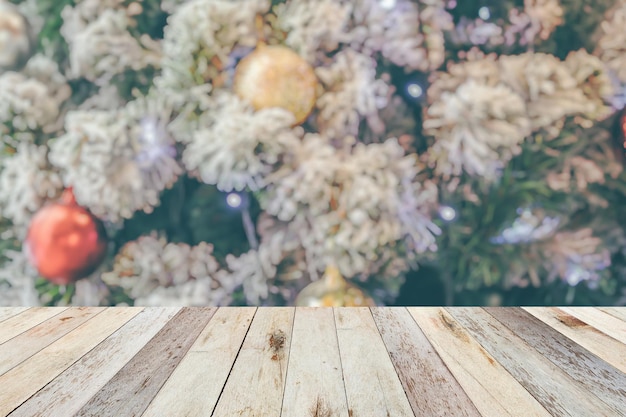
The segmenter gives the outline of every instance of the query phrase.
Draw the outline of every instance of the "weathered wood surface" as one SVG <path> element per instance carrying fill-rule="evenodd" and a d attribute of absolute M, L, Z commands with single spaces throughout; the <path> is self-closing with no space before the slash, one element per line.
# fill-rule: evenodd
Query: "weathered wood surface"
<path fill-rule="evenodd" d="M 626 308 L 334 308 L 106 308 L 84 308 L 0 308 L 0 416 L 221 416 L 371 417 L 450 416 L 583 416 L 603 417 L 626 416 L 626 346 L 624 339 Z"/>

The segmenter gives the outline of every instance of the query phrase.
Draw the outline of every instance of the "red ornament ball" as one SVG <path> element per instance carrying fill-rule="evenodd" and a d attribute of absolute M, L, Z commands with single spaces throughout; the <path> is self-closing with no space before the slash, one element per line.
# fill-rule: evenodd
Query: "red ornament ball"
<path fill-rule="evenodd" d="M 42 277 L 57 285 L 65 285 L 88 276 L 95 271 L 104 259 L 107 247 L 107 238 L 102 222 L 85 209 L 77 204 L 70 188 L 64 192 L 60 202 L 47 205 L 34 215 L 30 225 L 25 243 L 27 253 L 30 261 Z"/>

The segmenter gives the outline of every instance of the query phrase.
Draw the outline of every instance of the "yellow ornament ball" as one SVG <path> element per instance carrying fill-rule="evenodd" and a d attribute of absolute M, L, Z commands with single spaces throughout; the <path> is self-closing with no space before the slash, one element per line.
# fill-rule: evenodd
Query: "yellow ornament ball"
<path fill-rule="evenodd" d="M 372 307 L 376 305 L 373 299 L 362 290 L 355 285 L 348 282 L 342 277 L 338 269 L 333 266 L 329 266 L 321 279 L 306 286 L 298 295 L 295 301 L 296 306 L 321 307 Z"/>
<path fill-rule="evenodd" d="M 241 98 L 249 102 L 257 110 L 267 108 L 278 107 L 290 111 L 296 118 L 295 126 L 305 121 L 315 105 L 318 83 L 317 78 L 311 65 L 291 49 L 281 46 L 269 46 L 261 44 L 237 65 L 234 80 L 234 91 Z"/>

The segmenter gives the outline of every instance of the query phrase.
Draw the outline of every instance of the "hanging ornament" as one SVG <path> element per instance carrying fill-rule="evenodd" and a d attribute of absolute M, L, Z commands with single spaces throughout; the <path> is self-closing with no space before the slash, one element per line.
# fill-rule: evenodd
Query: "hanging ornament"
<path fill-rule="evenodd" d="M 295 125 L 300 124 L 305 121 L 315 105 L 318 82 L 313 69 L 305 60 L 292 50 L 282 46 L 268 46 L 264 44 L 260 44 L 255 50 L 240 61 L 235 71 L 234 84 L 234 91 L 241 98 L 251 103 L 256 110 L 267 108 L 278 107 L 289 111 L 296 117 Z"/>
<path fill-rule="evenodd" d="M 296 306 L 323 307 L 372 307 L 376 305 L 373 299 L 362 290 L 355 285 L 348 282 L 343 278 L 338 268 L 329 265 L 321 279 L 306 286 L 297 296 L 295 302 Z"/>
<path fill-rule="evenodd" d="M 0 71 L 13 70 L 21 69 L 32 55 L 34 48 L 33 35 L 31 32 L 31 28 L 27 20 L 18 10 L 14 5 L 4 0 L 0 0 Z"/>
<path fill-rule="evenodd" d="M 25 243 L 26 249 L 30 262 L 44 278 L 57 285 L 66 285 L 79 279 L 84 278 L 93 273 L 103 260 L 106 254 L 107 242 L 106 234 L 102 223 L 94 216 L 76 203 L 72 190 L 68 189 L 63 194 L 60 202 L 47 205 L 34 215 L 30 225 Z"/>

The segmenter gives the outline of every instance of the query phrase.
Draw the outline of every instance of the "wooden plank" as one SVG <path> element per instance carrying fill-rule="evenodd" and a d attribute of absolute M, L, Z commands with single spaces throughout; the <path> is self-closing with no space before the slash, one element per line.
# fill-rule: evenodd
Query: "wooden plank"
<path fill-rule="evenodd" d="M 616 413 L 605 403 L 589 392 L 560 368 L 545 358 L 522 339 L 485 311 L 478 308 L 447 308 L 448 312 L 503 366 L 554 416 L 589 417 L 612 416 Z"/>
<path fill-rule="evenodd" d="M 214 412 L 211 417 L 253 416 L 279 417 L 281 413 L 281 408 L 285 384 L 295 309 L 287 307 L 281 308 L 260 308 L 257 312 L 244 341 Z"/>
<path fill-rule="evenodd" d="M 342 371 L 333 312 L 330 308 L 300 307 L 296 309 L 290 350 L 286 385 L 281 416 L 286 417 L 349 417 L 343 381 Z"/>
<path fill-rule="evenodd" d="M 209 306 L 208 308 L 184 308 L 175 315 L 115 376 L 90 399 L 88 403 L 74 415 L 78 416 L 90 416 L 99 417 L 128 415 L 129 416 L 141 415 L 195 341 L 217 309 Z"/>
<path fill-rule="evenodd" d="M 6 372 L 71 331 L 86 321 L 104 310 L 104 307 L 80 307 L 68 309 L 47 320 L 0 345 L 0 376 Z"/>
<path fill-rule="evenodd" d="M 548 359 L 585 387 L 590 392 L 612 407 L 617 415 L 626 408 L 626 375 L 539 320 L 521 309 L 503 308 L 486 308 L 485 310 Z"/>
<path fill-rule="evenodd" d="M 584 322 L 556 308 L 524 307 L 523 309 L 532 315 L 550 326 L 583 347 L 626 374 L 626 354 L 624 354 L 624 344 L 623 344 Z"/>
<path fill-rule="evenodd" d="M 146 308 L 65 371 L 10 414 L 9 417 L 30 417 L 69 416 L 73 415 L 113 377 L 180 309 L 178 306 L 168 308 Z"/>
<path fill-rule="evenodd" d="M 334 308 L 336 328 L 349 412 L 350 416 L 393 417 L 414 417 L 413 411 L 373 319 L 371 312 L 368 308 Z"/>
<path fill-rule="evenodd" d="M 599 307 L 598 309 L 619 319 L 625 322 L 626 322 L 626 307 Z"/>
<path fill-rule="evenodd" d="M 416 416 L 481 416 L 477 409 L 436 352 L 426 337 L 411 316 L 406 308 L 372 308 L 372 314 L 397 372 Z"/>
<path fill-rule="evenodd" d="M 0 323 L 0 343 L 3 343 L 33 327 L 66 310 L 66 307 L 32 307 L 22 313 L 7 319 Z"/>
<path fill-rule="evenodd" d="M 12 411 L 47 384 L 102 341 L 140 312 L 141 308 L 130 308 L 122 308 L 106 309 L 80 326 L 9 371 L 0 377 L 0 415 L 5 415 Z"/>
<path fill-rule="evenodd" d="M 550 417 L 546 409 L 502 366 L 443 308 L 421 308 L 407 308 L 414 319 L 453 375 L 476 406 L 483 417 L 526 416 Z"/>
<path fill-rule="evenodd" d="M 221 307 L 216 313 L 199 336 L 194 344 L 145 411 L 142 417 L 183 416 L 187 417 L 198 416 L 210 416 L 218 400 L 256 311 L 256 307 L 225 308 Z M 181 392 L 185 394 L 185 401 L 180 401 Z"/>
<path fill-rule="evenodd" d="M 17 315 L 27 310 L 30 307 L 4 307 L 0 308 L 0 322 Z"/>
<path fill-rule="evenodd" d="M 574 308 L 560 307 L 561 310 L 596 328 L 597 329 L 624 344 L 626 344 L 626 322 L 623 321 L 611 315 L 592 307 L 578 307 Z M 626 345 L 623 352 L 626 354 Z"/>

